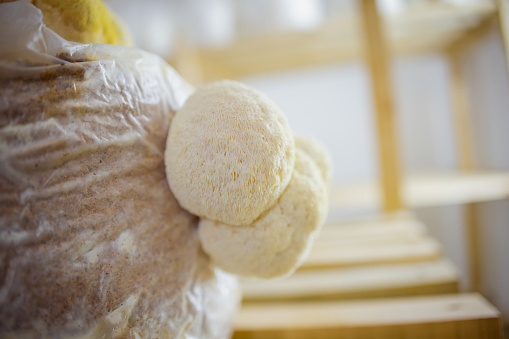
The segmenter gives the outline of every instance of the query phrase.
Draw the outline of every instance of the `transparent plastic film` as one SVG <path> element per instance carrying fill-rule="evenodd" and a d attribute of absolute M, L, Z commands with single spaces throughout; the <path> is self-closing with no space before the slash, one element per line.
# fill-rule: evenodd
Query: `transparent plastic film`
<path fill-rule="evenodd" d="M 0 338 L 225 338 L 230 335 L 231 323 L 239 301 L 238 283 L 234 277 L 212 267 L 201 249 L 196 232 L 198 219 L 181 208 L 168 187 L 164 167 L 164 146 L 173 115 L 183 104 L 192 89 L 180 76 L 159 57 L 134 48 L 97 44 L 80 44 L 66 41 L 43 25 L 41 12 L 25 1 L 0 4 L 0 145 Z"/>

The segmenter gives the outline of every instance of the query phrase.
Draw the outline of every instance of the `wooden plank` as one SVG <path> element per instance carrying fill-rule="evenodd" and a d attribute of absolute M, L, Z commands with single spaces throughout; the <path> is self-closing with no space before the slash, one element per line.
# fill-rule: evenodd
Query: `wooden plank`
<path fill-rule="evenodd" d="M 509 70 L 509 1 L 505 0 L 497 0 L 498 8 L 498 14 L 500 23 L 500 27 L 502 35 L 504 42 L 506 58 L 507 69 Z"/>
<path fill-rule="evenodd" d="M 472 170 L 474 167 L 474 145 L 471 124 L 470 113 L 465 85 L 465 81 L 461 67 L 461 58 L 460 51 L 456 50 L 452 50 L 447 54 L 450 68 L 450 82 L 453 117 L 453 121 L 455 128 L 455 135 L 459 166 L 459 169 L 463 171 Z"/>
<path fill-rule="evenodd" d="M 179 74 L 188 82 L 193 85 L 197 85 L 203 81 L 204 71 L 202 63 L 201 63 L 199 54 L 194 47 L 187 43 L 185 39 L 179 36 L 176 40 L 177 47 L 172 59 L 171 62 L 172 65 Z"/>
<path fill-rule="evenodd" d="M 330 267 L 348 267 L 366 265 L 371 265 L 395 263 L 419 262 L 439 259 L 443 253 L 440 245 L 434 238 L 426 237 L 413 243 L 387 244 L 382 243 L 374 245 L 370 244 L 346 247 L 337 245 L 333 243 L 328 245 L 314 246 L 301 267 L 305 268 Z"/>
<path fill-rule="evenodd" d="M 244 302 L 249 301 L 299 300 L 308 299 L 339 299 L 372 298 L 453 293 L 458 292 L 458 273 L 454 266 L 446 260 L 406 264 L 359 267 L 339 269 L 335 268 L 329 269 L 305 271 L 298 271 L 292 276 L 286 279 L 269 281 L 246 279 L 242 280 L 242 286 Z"/>
<path fill-rule="evenodd" d="M 245 338 L 353 338 L 357 339 L 374 338 L 482 338 L 491 339 L 502 338 L 500 313 L 479 294 L 454 294 L 456 295 L 434 296 L 342 302 L 335 301 L 319 302 L 282 303 L 249 304 L 243 306 L 238 314 L 234 325 L 235 331 L 233 339 Z"/>
<path fill-rule="evenodd" d="M 424 225 L 416 219 L 408 217 L 400 217 L 398 218 L 386 218 L 362 220 L 339 223 L 328 223 L 322 229 L 315 242 L 315 246 L 333 243 L 339 246 L 350 246 L 385 244 L 415 243 L 419 240 L 423 239 L 427 233 Z"/>
<path fill-rule="evenodd" d="M 497 22 L 496 11 L 494 11 L 480 19 L 478 24 L 469 28 L 461 35 L 455 40 L 448 44 L 444 50 L 447 53 L 456 53 L 460 54 L 465 52 L 469 48 L 473 46 L 480 40 L 484 37 L 497 26 Z"/>
<path fill-rule="evenodd" d="M 410 208 L 417 208 L 480 202 L 509 198 L 509 172 L 468 171 L 470 172 L 445 172 L 414 174 L 404 178 L 403 185 L 403 197 L 406 205 Z M 377 211 L 381 203 L 378 188 L 375 181 L 370 181 L 346 186 L 333 187 L 329 200 L 330 210 L 353 211 L 357 210 L 364 211 Z"/>
<path fill-rule="evenodd" d="M 237 78 L 249 75 L 348 61 L 360 58 L 363 54 L 362 35 L 359 29 L 359 21 L 355 13 L 349 13 L 325 22 L 315 31 L 283 32 L 266 36 L 242 36 L 233 44 L 220 48 L 201 49 L 198 53 L 206 80 L 225 78 Z M 390 52 L 403 55 L 441 51 L 470 34 L 489 17 L 494 17 L 495 7 L 487 2 L 474 3 L 460 6 L 435 2 L 429 2 L 418 6 L 411 6 L 401 15 L 391 16 L 384 19 L 388 38 L 388 45 Z"/>
<path fill-rule="evenodd" d="M 480 236 L 480 229 L 478 211 L 478 206 L 474 203 L 464 205 L 465 230 L 465 234 L 467 251 L 469 282 L 468 290 L 474 292 L 480 292 L 482 282 L 481 269 L 481 259 Z"/>
<path fill-rule="evenodd" d="M 476 166 L 474 154 L 474 145 L 469 108 L 465 83 L 461 66 L 461 53 L 466 46 L 460 48 L 451 49 L 448 54 L 451 78 L 450 86 L 451 86 L 453 110 L 453 120 L 456 131 L 456 144 L 459 161 L 458 167 L 462 171 L 472 171 Z M 469 272 L 469 291 L 479 291 L 481 284 L 480 252 L 479 235 L 478 206 L 474 203 L 469 203 L 464 206 L 464 226 L 468 256 Z M 468 40 L 464 45 L 468 43 L 473 40 Z"/>
<path fill-rule="evenodd" d="M 509 197 L 509 173 L 499 172 L 483 172 L 472 171 L 470 172 L 448 173 L 442 173 L 434 175 L 416 175 L 413 180 L 408 180 L 408 190 L 406 193 L 409 205 L 413 207 L 428 207 L 449 204 L 456 204 L 472 202 L 478 202 L 502 199 Z"/>
<path fill-rule="evenodd" d="M 327 24 L 316 31 L 310 32 L 283 32 L 279 34 L 273 34 L 269 36 L 240 38 L 237 42 L 230 46 L 220 49 L 208 49 L 200 51 L 201 59 L 204 65 L 204 70 L 208 78 L 215 79 L 221 77 L 221 70 L 233 77 L 239 77 L 267 72 L 303 67 L 311 65 L 327 64 L 359 57 L 360 45 L 357 33 L 352 34 L 355 29 L 355 18 L 348 16 L 331 24 Z"/>
<path fill-rule="evenodd" d="M 387 212 L 403 209 L 403 203 L 400 194 L 400 178 L 399 159 L 396 138 L 396 134 L 393 102 L 392 85 L 389 69 L 389 54 L 383 27 L 379 13 L 378 13 L 375 0 L 366 0 L 361 2 L 361 20 L 365 37 L 366 56 L 369 70 L 371 74 L 372 91 L 374 96 L 375 116 L 379 154 L 380 181 L 382 197 L 382 209 Z"/>
<path fill-rule="evenodd" d="M 424 225 L 417 220 L 408 213 L 396 213 L 385 217 L 368 218 L 344 223 L 334 223 L 325 225 L 318 236 L 308 256 L 302 265 L 302 269 L 322 267 L 349 267 L 359 265 L 367 265 L 408 262 L 419 262 L 438 259 L 441 254 L 441 247 L 436 241 L 428 236 Z"/>
<path fill-rule="evenodd" d="M 451 45 L 463 44 L 467 40 L 472 40 L 484 32 L 488 22 L 492 22 L 496 11 L 492 3 L 480 2 L 460 5 L 434 1 L 429 1 L 418 6 L 410 7 L 411 9 L 391 20 L 387 20 L 387 28 L 393 52 L 399 54 L 439 52 L 449 49 Z M 425 48 L 416 46 L 434 46 L 434 48 Z"/>

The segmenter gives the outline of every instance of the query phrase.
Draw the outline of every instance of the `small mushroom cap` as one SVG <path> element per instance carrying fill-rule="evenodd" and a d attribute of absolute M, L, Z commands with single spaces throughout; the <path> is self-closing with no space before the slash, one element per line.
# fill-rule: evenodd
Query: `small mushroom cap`
<path fill-rule="evenodd" d="M 295 156 L 294 138 L 285 116 L 266 96 L 238 82 L 226 80 L 209 84 L 197 89 L 175 116 L 171 125 L 165 153 L 167 179 L 170 187 L 181 206 L 200 217 L 218 221 L 236 226 L 243 226 L 251 223 L 274 204 L 288 185 L 294 168 Z"/>
<path fill-rule="evenodd" d="M 303 151 L 314 160 L 314 161 L 318 166 L 322 174 L 322 178 L 328 187 L 330 185 L 332 164 L 329 152 L 327 150 L 324 145 L 315 139 L 310 137 L 299 136 L 295 136 L 295 147 Z"/>
<path fill-rule="evenodd" d="M 224 270 L 238 275 L 262 278 L 273 278 L 289 275 L 299 266 L 304 259 L 311 245 L 318 230 L 326 218 L 328 190 L 317 165 L 305 152 L 297 148 L 296 153 L 295 169 L 289 185 L 276 204 L 252 224 L 245 227 L 236 227 L 213 221 L 202 219 L 199 224 L 198 233 L 205 252 L 209 254 L 214 264 Z"/>

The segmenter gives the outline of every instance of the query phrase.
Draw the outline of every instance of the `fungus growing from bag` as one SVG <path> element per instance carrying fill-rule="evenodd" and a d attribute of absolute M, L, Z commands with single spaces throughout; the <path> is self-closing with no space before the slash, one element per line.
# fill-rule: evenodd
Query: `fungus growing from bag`
<path fill-rule="evenodd" d="M 263 278 L 272 278 L 285 276 L 291 274 L 301 263 L 307 254 L 315 237 L 327 214 L 327 200 L 328 190 L 322 176 L 322 172 L 317 163 L 301 149 L 297 148 L 294 173 L 288 186 L 281 196 L 277 203 L 252 224 L 245 227 L 236 227 L 225 224 L 204 219 L 200 220 L 198 232 L 204 250 L 210 257 L 213 263 L 225 271 L 239 275 Z"/>
<path fill-rule="evenodd" d="M 295 154 L 294 138 L 284 114 L 266 96 L 247 86 L 238 82 L 226 80 L 209 84 L 197 89 L 175 116 L 171 125 L 165 153 L 167 179 L 170 187 L 181 206 L 200 217 L 237 226 L 248 225 L 274 204 L 288 185 L 294 168 Z"/>

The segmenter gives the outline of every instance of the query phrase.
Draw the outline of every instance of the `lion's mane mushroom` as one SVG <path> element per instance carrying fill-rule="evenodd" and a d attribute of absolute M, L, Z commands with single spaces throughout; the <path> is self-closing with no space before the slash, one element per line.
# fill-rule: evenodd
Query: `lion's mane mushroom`
<path fill-rule="evenodd" d="M 243 226 L 251 223 L 275 203 L 289 183 L 294 166 L 295 158 L 294 137 L 283 113 L 264 95 L 239 82 L 224 80 L 198 88 L 176 115 L 172 122 L 165 152 L 167 178 L 171 189 L 182 207 L 201 217 L 236 226 Z"/>
<path fill-rule="evenodd" d="M 331 178 L 331 162 L 330 155 L 322 144 L 313 138 L 309 137 L 299 136 L 295 136 L 295 146 L 303 151 L 314 160 L 314 161 L 318 166 L 321 172 L 323 180 L 324 180 L 326 185 L 329 186 Z"/>
<path fill-rule="evenodd" d="M 279 277 L 291 274 L 301 262 L 309 249 L 315 235 L 326 217 L 328 188 L 322 174 L 329 166 L 326 160 L 321 163 L 322 170 L 313 158 L 302 149 L 297 148 L 294 172 L 291 181 L 276 204 L 262 215 L 251 225 L 244 227 L 236 227 L 222 223 L 205 219 L 200 220 L 198 232 L 204 251 L 209 254 L 214 264 L 226 271 L 243 276 L 252 276 L 262 278 L 270 278 Z M 314 143 L 313 152 L 317 159 L 329 159 L 326 152 Z"/>

